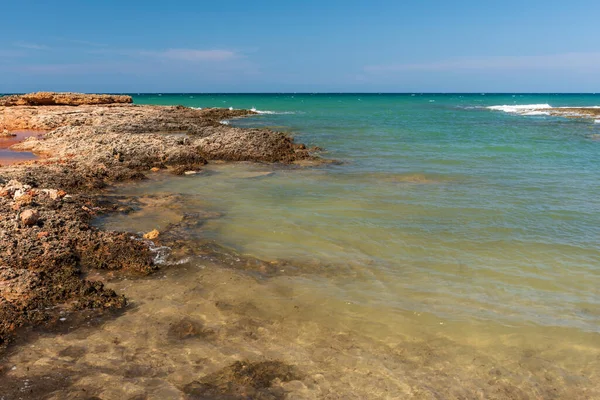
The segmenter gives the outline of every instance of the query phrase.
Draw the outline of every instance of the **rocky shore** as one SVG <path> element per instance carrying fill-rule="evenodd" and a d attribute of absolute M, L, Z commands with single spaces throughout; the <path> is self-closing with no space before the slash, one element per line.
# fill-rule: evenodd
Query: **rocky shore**
<path fill-rule="evenodd" d="M 554 108 L 535 109 L 536 111 L 546 113 L 553 116 L 572 118 L 600 118 L 600 108 L 588 107 L 556 107 Z"/>
<path fill-rule="evenodd" d="M 279 163 L 319 162 L 304 145 L 295 143 L 288 135 L 266 129 L 241 129 L 221 124 L 221 120 L 252 115 L 252 111 L 213 109 L 198 110 L 179 106 L 134 106 L 129 96 L 84 95 L 78 94 L 38 93 L 29 95 L 0 97 L 0 132 L 23 130 L 47 131 L 43 138 L 30 138 L 13 146 L 14 150 L 29 151 L 41 157 L 37 160 L 0 168 L 0 345 L 7 344 L 20 328 L 57 322 L 64 310 L 94 310 L 98 312 L 123 308 L 127 302 L 124 297 L 105 287 L 102 282 L 85 280 L 86 273 L 94 269 L 122 271 L 128 274 L 146 275 L 157 269 L 149 242 L 129 234 L 100 231 L 89 224 L 98 214 L 115 210 L 118 206 L 100 200 L 99 191 L 111 183 L 144 178 L 149 174 L 161 171 L 177 174 L 193 174 L 210 161 L 245 161 Z"/>

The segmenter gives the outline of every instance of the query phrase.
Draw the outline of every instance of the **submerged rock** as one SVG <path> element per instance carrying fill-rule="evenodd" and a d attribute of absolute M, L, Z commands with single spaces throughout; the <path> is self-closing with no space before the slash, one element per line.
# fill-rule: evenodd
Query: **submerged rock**
<path fill-rule="evenodd" d="M 214 335 L 215 332 L 213 330 L 205 328 L 201 322 L 193 320 L 186 318 L 173 324 L 170 327 L 167 334 L 171 340 L 182 340 L 196 337 L 200 337 L 205 338 Z"/>
<path fill-rule="evenodd" d="M 286 396 L 284 389 L 275 383 L 288 382 L 301 379 L 301 376 L 295 367 L 279 361 L 266 361 L 260 362 L 238 361 L 225 368 L 196 381 L 184 386 L 183 391 L 194 399 L 222 399 L 241 400 L 253 398 L 260 399 L 282 399 Z"/>

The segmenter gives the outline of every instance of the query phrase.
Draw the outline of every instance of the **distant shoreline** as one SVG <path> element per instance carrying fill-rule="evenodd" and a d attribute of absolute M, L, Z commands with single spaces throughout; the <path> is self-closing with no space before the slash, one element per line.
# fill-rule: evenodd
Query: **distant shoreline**
<path fill-rule="evenodd" d="M 83 94 L 121 95 L 127 96 L 146 95 L 283 95 L 356 95 L 448 95 L 488 95 L 492 96 L 519 95 L 572 95 L 576 96 L 583 95 L 600 96 L 600 91 L 596 92 L 433 92 L 423 91 L 401 92 L 379 92 L 375 91 L 365 92 L 356 92 L 352 91 L 348 92 L 284 92 L 273 91 L 263 92 L 173 92 L 169 91 L 155 92 L 77 92 Z M 29 92 L 0 92 L 0 96 L 23 95 Z"/>

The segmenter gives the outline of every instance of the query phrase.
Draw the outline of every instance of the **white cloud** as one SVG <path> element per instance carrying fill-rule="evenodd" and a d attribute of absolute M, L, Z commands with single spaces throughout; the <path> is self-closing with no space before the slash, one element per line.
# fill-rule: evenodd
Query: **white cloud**
<path fill-rule="evenodd" d="M 14 43 L 14 46 L 17 47 L 32 50 L 50 50 L 49 46 L 33 43 L 19 41 L 19 42 Z"/>
<path fill-rule="evenodd" d="M 140 52 L 141 55 L 185 61 L 197 62 L 208 61 L 228 61 L 239 57 L 235 52 L 227 50 L 209 50 L 187 49 L 168 49 L 163 51 L 144 51 Z"/>
<path fill-rule="evenodd" d="M 449 71 L 472 70 L 521 70 L 525 69 L 542 70 L 564 69 L 569 70 L 585 70 L 590 69 L 597 70 L 600 63 L 600 53 L 566 53 L 562 54 L 529 56 L 501 56 L 460 58 L 422 63 L 411 63 L 384 65 L 373 65 L 364 67 L 364 70 L 369 73 L 386 73 L 412 71 Z"/>

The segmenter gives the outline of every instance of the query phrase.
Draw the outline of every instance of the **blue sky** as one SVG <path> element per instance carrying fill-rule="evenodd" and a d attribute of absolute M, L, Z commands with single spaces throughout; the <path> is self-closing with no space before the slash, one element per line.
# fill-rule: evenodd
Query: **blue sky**
<path fill-rule="evenodd" d="M 509 0 L 499 1 L 466 0 L 362 1 L 313 0 L 297 1 L 186 1 L 122 0 L 82 1 L 60 0 L 54 1 L 5 1 L 2 7 L 0 47 L 0 93 L 39 90 L 106 92 L 562 92 L 600 92 L 600 1 Z"/>

